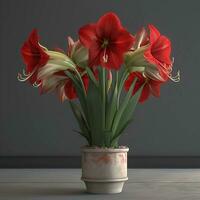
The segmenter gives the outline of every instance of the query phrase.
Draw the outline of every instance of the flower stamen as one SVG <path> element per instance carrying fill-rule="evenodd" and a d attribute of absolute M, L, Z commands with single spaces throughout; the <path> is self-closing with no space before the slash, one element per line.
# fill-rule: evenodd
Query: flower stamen
<path fill-rule="evenodd" d="M 35 72 L 37 69 L 36 67 L 31 73 L 27 74 L 23 68 L 23 73 L 22 71 L 23 75 L 20 73 L 18 73 L 17 78 L 20 82 L 24 82 L 28 80 Z"/>
<path fill-rule="evenodd" d="M 165 64 L 160 65 L 165 69 L 161 70 L 168 76 L 168 78 L 174 82 L 179 82 L 180 80 L 180 70 L 178 70 L 176 75 L 174 76 L 172 76 L 172 67 L 174 63 L 174 58 L 173 56 L 171 65 L 167 66 L 166 64 L 164 65 Z"/>
<path fill-rule="evenodd" d="M 169 74 L 169 76 L 168 76 L 170 79 L 171 80 L 174 82 L 179 82 L 180 80 L 180 70 L 178 70 L 176 75 L 174 76 L 171 75 L 173 74 Z"/>
<path fill-rule="evenodd" d="M 109 44 L 109 43 L 108 39 L 104 39 L 101 45 L 101 49 L 102 47 L 104 49 L 103 56 L 103 62 L 106 63 L 108 62 L 108 55 L 106 53 L 107 47 Z"/>
<path fill-rule="evenodd" d="M 103 58 L 103 62 L 106 63 L 108 62 L 108 55 L 106 53 L 106 48 L 104 49 Z"/>
<path fill-rule="evenodd" d="M 33 87 L 37 88 L 42 85 L 42 82 L 38 83 L 36 82 L 35 81 L 33 85 L 32 83 Z"/>

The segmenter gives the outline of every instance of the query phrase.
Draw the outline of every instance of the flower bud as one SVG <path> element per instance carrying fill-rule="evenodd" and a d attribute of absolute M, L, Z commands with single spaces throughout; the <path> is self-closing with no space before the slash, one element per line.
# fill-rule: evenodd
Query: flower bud
<path fill-rule="evenodd" d="M 88 66 L 88 50 L 81 44 L 79 40 L 78 40 L 74 42 L 72 38 L 70 37 L 68 37 L 68 50 L 67 54 L 73 61 L 76 65 L 82 68 L 84 68 Z"/>
<path fill-rule="evenodd" d="M 132 50 L 126 53 L 125 56 L 124 61 L 125 59 L 125 65 L 127 68 L 129 72 L 139 71 L 140 72 L 144 72 L 146 67 L 150 66 L 153 67 L 155 66 L 151 64 L 145 59 L 145 58 L 144 54 L 147 49 L 148 49 L 148 45 L 141 47 L 134 50 Z"/>

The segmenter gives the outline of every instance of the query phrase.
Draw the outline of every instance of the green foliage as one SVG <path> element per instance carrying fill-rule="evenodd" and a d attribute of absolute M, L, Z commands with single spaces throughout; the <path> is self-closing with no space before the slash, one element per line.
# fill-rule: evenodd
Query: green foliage
<path fill-rule="evenodd" d="M 118 72 L 116 72 L 115 80 L 113 84 L 108 91 L 107 86 L 108 82 L 107 77 L 107 70 L 101 67 L 98 68 L 98 80 L 95 76 L 93 72 L 90 68 L 86 67 L 86 72 L 90 80 L 89 85 L 87 92 L 85 90 L 81 80 L 79 72 L 74 73 L 66 72 L 68 76 L 73 82 L 76 89 L 80 105 L 74 102 L 70 101 L 70 105 L 76 119 L 79 125 L 80 131 L 75 131 L 85 137 L 88 142 L 89 146 L 110 147 L 118 147 L 118 140 L 120 136 L 128 125 L 132 120 L 132 116 L 142 91 L 143 86 L 132 96 L 132 92 L 135 86 L 137 79 L 134 80 L 127 94 L 123 98 L 122 92 L 124 83 L 128 76 L 128 70 L 125 70 L 119 79 Z"/>

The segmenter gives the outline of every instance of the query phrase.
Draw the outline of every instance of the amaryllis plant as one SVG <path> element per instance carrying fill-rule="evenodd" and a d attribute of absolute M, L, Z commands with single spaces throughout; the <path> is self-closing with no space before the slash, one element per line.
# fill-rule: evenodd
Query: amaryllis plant
<path fill-rule="evenodd" d="M 177 82 L 180 78 L 179 72 L 173 78 L 172 73 L 173 60 L 171 57 L 171 42 L 167 37 L 161 34 L 155 26 L 149 25 L 145 28 L 143 28 L 134 35 L 128 32 L 122 25 L 118 17 L 113 13 L 107 13 L 101 17 L 97 22 L 85 25 L 79 29 L 79 38 L 76 42 L 70 37 L 68 37 L 68 46 L 67 50 L 56 49 L 50 50 L 40 44 L 37 30 L 33 30 L 28 38 L 24 43 L 21 49 L 23 60 L 26 66 L 22 74 L 18 73 L 18 80 L 23 81 L 27 81 L 35 87 L 39 88 L 40 93 L 56 92 L 61 101 L 68 100 L 81 130 L 76 131 L 81 134 L 88 142 L 89 146 L 110 147 L 117 147 L 119 137 L 127 126 L 132 120 L 133 112 L 138 102 L 144 103 L 151 95 L 156 97 L 160 97 L 160 86 L 170 80 Z"/>

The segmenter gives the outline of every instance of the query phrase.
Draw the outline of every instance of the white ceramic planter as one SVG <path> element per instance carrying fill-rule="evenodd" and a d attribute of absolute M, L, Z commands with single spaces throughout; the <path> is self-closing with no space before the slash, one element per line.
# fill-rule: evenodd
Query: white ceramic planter
<path fill-rule="evenodd" d="M 118 149 L 112 148 L 95 148 L 85 147 L 83 148 L 82 149 L 82 178 L 81 178 L 85 183 L 87 190 L 87 192 L 92 193 L 120 193 L 122 190 L 124 183 L 124 182 L 128 180 L 127 173 L 127 153 L 129 149 L 127 147 L 117 148 Z"/>

